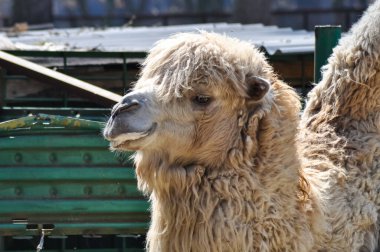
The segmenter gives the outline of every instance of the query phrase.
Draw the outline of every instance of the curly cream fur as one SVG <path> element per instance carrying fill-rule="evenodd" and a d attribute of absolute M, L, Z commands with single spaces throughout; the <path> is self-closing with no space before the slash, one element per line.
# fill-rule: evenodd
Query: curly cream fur
<path fill-rule="evenodd" d="M 322 205 L 323 214 L 327 227 L 324 232 L 317 236 L 315 247 L 335 251 L 374 251 L 378 244 L 379 229 L 380 191 L 380 42 L 380 1 L 376 1 L 367 11 L 360 20 L 340 42 L 329 59 L 328 64 L 324 69 L 322 81 L 317 85 L 309 95 L 309 101 L 302 119 L 299 138 L 300 142 L 299 148 L 305 175 L 309 182 L 318 192 Z"/>
<path fill-rule="evenodd" d="M 295 138 L 300 106 L 299 99 L 293 90 L 278 80 L 262 54 L 247 43 L 219 35 L 202 32 L 198 34 L 182 34 L 174 36 L 157 44 L 150 53 L 144 66 L 141 76 L 134 89 L 144 88 L 148 79 L 154 78 L 156 94 L 165 108 L 170 107 L 170 118 L 179 117 L 185 125 L 191 112 L 174 105 L 179 100 L 187 98 L 187 92 L 200 89 L 217 90 L 232 110 L 222 112 L 219 117 L 205 114 L 195 127 L 195 135 L 189 137 L 192 141 L 184 144 L 179 138 L 186 138 L 186 134 L 177 137 L 182 146 L 172 147 L 176 142 L 166 142 L 170 150 L 138 151 L 135 158 L 139 188 L 149 195 L 152 203 L 152 223 L 149 231 L 147 244 L 150 251 L 307 251 L 311 246 L 313 240 L 303 204 L 307 201 L 304 197 L 309 190 L 300 170 L 296 151 Z M 271 90 L 262 101 L 250 105 L 252 115 L 247 110 L 246 78 L 251 75 L 260 76 L 272 81 Z M 178 154 L 171 157 L 173 151 L 188 144 L 191 151 Z M 167 140 L 162 136 L 161 141 Z"/>
<path fill-rule="evenodd" d="M 135 90 L 149 90 L 149 99 L 155 103 L 151 109 L 159 126 L 151 138 L 149 146 L 138 148 L 135 159 L 139 189 L 149 196 L 152 206 L 152 221 L 147 237 L 147 247 L 149 251 L 346 251 L 374 251 L 377 246 L 379 226 L 378 220 L 380 181 L 380 56 L 380 1 L 377 1 L 334 51 L 325 70 L 322 81 L 310 94 L 309 101 L 301 122 L 299 123 L 300 102 L 298 97 L 292 89 L 278 79 L 262 54 L 250 44 L 220 35 L 205 32 L 175 35 L 158 43 L 151 51 L 147 58 Z M 255 101 L 249 100 L 249 76 L 258 76 L 271 81 L 271 87 L 263 99 Z M 198 109 L 191 103 L 195 94 L 210 94 L 214 101 L 206 108 Z"/>

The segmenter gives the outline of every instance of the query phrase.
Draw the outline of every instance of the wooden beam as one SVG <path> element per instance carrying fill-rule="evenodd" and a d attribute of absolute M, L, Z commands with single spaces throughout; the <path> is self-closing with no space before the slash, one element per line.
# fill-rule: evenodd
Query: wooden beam
<path fill-rule="evenodd" d="M 50 69 L 13 55 L 0 51 L 0 66 L 4 68 L 27 76 L 33 78 L 37 79 L 43 82 L 51 84 L 57 86 L 57 84 L 70 89 L 74 91 L 90 98 L 92 102 L 99 103 L 108 106 L 110 106 L 117 102 L 121 100 L 122 96 L 96 86 L 59 72 Z"/>

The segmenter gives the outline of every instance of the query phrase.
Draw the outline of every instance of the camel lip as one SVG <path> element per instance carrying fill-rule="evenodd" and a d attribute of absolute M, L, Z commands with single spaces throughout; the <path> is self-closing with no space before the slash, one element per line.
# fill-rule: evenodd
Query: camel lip
<path fill-rule="evenodd" d="M 151 135 L 155 131 L 157 127 L 157 123 L 153 123 L 150 129 L 147 130 L 143 132 L 134 132 L 126 133 L 122 134 L 114 139 L 110 140 L 112 149 L 118 149 L 124 146 L 129 143 L 134 142 L 136 142 L 142 140 Z"/>

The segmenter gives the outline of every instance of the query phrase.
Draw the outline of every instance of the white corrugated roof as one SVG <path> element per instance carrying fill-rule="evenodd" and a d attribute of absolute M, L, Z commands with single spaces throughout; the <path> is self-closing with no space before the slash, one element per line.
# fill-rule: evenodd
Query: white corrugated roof
<path fill-rule="evenodd" d="M 29 31 L 21 33 L 16 36 L 9 36 L 8 38 L 13 44 L 14 48 L 0 48 L 1 49 L 37 50 L 60 51 L 85 51 L 126 52 L 147 51 L 153 46 L 155 42 L 176 33 L 203 30 L 226 34 L 233 37 L 248 41 L 259 47 L 263 47 L 269 55 L 286 54 L 296 54 L 313 53 L 314 47 L 314 33 L 302 30 L 293 30 L 290 28 L 280 28 L 276 26 L 265 26 L 261 24 L 251 24 L 245 25 L 237 23 L 211 23 L 209 24 L 198 24 L 155 27 L 116 27 L 103 29 L 85 28 L 58 29 L 39 31 Z M 7 45 L 10 43 L 2 43 Z"/>

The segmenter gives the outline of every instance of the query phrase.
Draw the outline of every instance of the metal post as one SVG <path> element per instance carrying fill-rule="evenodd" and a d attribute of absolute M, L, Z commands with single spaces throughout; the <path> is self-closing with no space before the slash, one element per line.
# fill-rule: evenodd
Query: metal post
<path fill-rule="evenodd" d="M 122 95 L 126 94 L 127 90 L 128 75 L 126 56 L 127 55 L 123 54 L 123 64 L 122 62 L 123 66 L 122 65 L 123 73 L 123 93 Z"/>
<path fill-rule="evenodd" d="M 321 80 L 321 67 L 325 65 L 334 48 L 338 43 L 341 36 L 341 26 L 335 26 L 330 25 L 326 26 L 315 26 L 315 44 L 314 67 L 314 82 L 317 83 Z"/>
<path fill-rule="evenodd" d="M 67 56 L 65 52 L 63 52 L 63 73 L 66 73 L 67 71 Z M 63 105 L 63 107 L 68 107 L 68 100 L 67 102 L 68 96 L 68 91 L 66 90 L 64 90 Z"/>
<path fill-rule="evenodd" d="M 0 96 L 0 106 L 4 106 L 6 105 L 7 95 L 6 97 L 7 87 L 6 70 L 2 68 L 0 70 L 0 87 L 1 91 Z"/>
<path fill-rule="evenodd" d="M 122 237 L 122 252 L 125 252 L 126 250 L 127 245 L 126 238 L 124 237 Z"/>
<path fill-rule="evenodd" d="M 67 57 L 65 52 L 63 52 L 63 71 L 66 72 L 67 66 Z"/>
<path fill-rule="evenodd" d="M 0 236 L 0 251 L 5 251 L 4 241 L 4 237 L 2 236 Z"/>
<path fill-rule="evenodd" d="M 302 92 L 301 90 L 302 94 L 302 97 L 306 97 L 307 93 L 306 87 L 305 83 L 306 85 L 305 70 L 305 60 L 304 56 L 301 56 L 301 72 L 302 76 L 301 74 Z"/>

